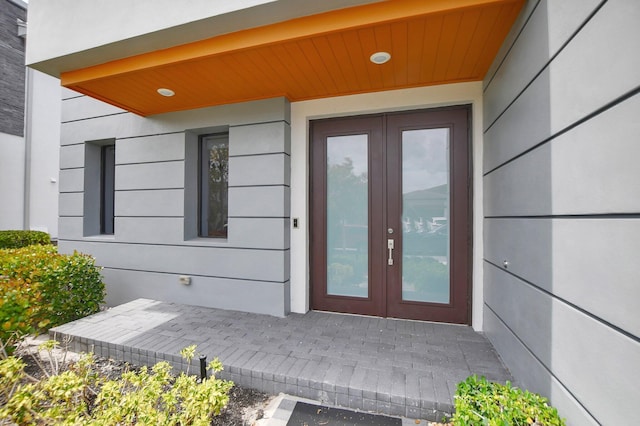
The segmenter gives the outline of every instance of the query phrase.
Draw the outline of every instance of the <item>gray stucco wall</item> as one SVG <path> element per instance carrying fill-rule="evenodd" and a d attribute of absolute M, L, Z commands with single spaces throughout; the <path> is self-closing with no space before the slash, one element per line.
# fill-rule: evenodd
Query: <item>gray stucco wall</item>
<path fill-rule="evenodd" d="M 283 98 L 160 115 L 149 118 L 142 118 L 66 90 L 63 102 L 60 164 L 59 247 L 64 252 L 77 250 L 94 255 L 103 272 L 107 286 L 107 301 L 110 306 L 141 297 L 202 306 L 218 307 L 283 316 L 289 312 L 290 132 L 290 106 Z M 228 239 L 197 238 L 197 135 L 223 130 L 229 131 L 229 212 Z M 96 235 L 97 212 L 92 201 L 98 186 L 92 178 L 91 147 L 105 140 L 115 140 L 116 152 L 115 181 L 115 232 L 113 236 Z M 191 276 L 191 286 L 179 284 L 179 275 Z"/>
<path fill-rule="evenodd" d="M 637 309 L 640 298 L 640 264 L 636 258 L 640 250 L 640 119 L 640 52 L 638 44 L 640 37 L 640 4 L 635 0 L 530 0 L 486 78 L 484 105 L 484 212 L 485 218 L 484 261 L 484 329 L 521 386 L 549 397 L 570 425 L 603 424 L 625 424 L 637 415 L 638 385 L 640 381 L 640 314 Z"/>

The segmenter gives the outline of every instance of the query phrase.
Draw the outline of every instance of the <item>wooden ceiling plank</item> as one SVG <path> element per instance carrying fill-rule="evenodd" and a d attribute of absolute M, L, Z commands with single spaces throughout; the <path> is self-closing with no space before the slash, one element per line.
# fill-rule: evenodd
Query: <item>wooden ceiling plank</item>
<path fill-rule="evenodd" d="M 444 16 L 435 62 L 434 72 L 432 78 L 432 82 L 443 82 L 446 78 L 446 71 L 449 65 L 451 59 L 454 53 L 453 50 L 459 29 L 460 28 L 461 18 L 460 14 L 454 13 L 449 13 Z"/>
<path fill-rule="evenodd" d="M 462 15 L 458 31 L 456 31 L 455 43 L 451 50 L 452 54 L 445 72 L 444 79 L 456 80 L 462 78 L 470 78 L 470 75 L 460 75 L 462 65 L 469 52 L 471 43 L 474 35 L 479 24 L 481 13 L 481 9 L 473 9 L 468 11 L 462 12 Z"/>
<path fill-rule="evenodd" d="M 328 65 L 330 53 L 332 52 L 329 50 L 328 54 L 324 52 L 320 53 L 311 39 L 299 40 L 297 43 L 303 55 L 310 66 L 308 72 L 317 80 L 322 83 L 323 89 L 328 93 L 339 93 L 338 88 Z"/>
<path fill-rule="evenodd" d="M 408 60 L 409 42 L 408 36 L 409 32 L 408 23 L 406 22 L 398 22 L 391 24 L 391 48 L 394 83 L 400 86 L 405 86 L 409 84 L 409 58 Z"/>
<path fill-rule="evenodd" d="M 461 78 L 462 75 L 469 76 L 476 78 L 484 77 L 477 74 L 476 66 L 481 56 L 484 47 L 500 15 L 500 7 L 482 8 L 479 23 L 471 39 L 467 53 L 459 71 L 458 78 Z"/>
<path fill-rule="evenodd" d="M 433 81 L 434 75 L 436 68 L 444 23 L 444 15 L 436 15 L 438 16 L 429 17 L 426 21 L 426 26 L 422 42 L 424 47 L 422 60 L 420 82 L 429 82 Z"/>
<path fill-rule="evenodd" d="M 514 22 L 523 6 L 524 2 L 505 4 L 501 9 L 499 17 L 496 20 L 496 22 L 491 31 L 490 36 L 483 48 L 474 71 L 475 74 L 484 77 L 509 31 L 513 22 Z M 509 25 L 504 24 L 509 22 Z"/>
<path fill-rule="evenodd" d="M 407 78 L 410 85 L 418 84 L 421 79 L 422 73 L 422 68 L 425 56 L 424 52 L 425 44 L 426 18 L 422 17 L 418 19 L 413 19 L 408 22 L 407 45 L 407 59 L 408 67 Z"/>
<path fill-rule="evenodd" d="M 395 77 L 395 67 L 401 63 L 403 54 L 399 51 L 395 53 L 393 47 L 391 24 L 384 24 L 373 27 L 374 32 L 376 51 L 383 51 L 391 54 L 391 59 L 388 63 L 377 66 L 381 70 L 382 80 L 382 88 L 391 88 L 400 85 L 404 85 L 407 83 L 397 83 Z"/>
<path fill-rule="evenodd" d="M 362 53 L 362 61 L 364 64 L 365 71 L 369 77 L 370 86 L 364 89 L 371 89 L 378 90 L 384 87 L 383 83 L 382 68 L 390 65 L 389 63 L 378 65 L 372 63 L 369 59 L 370 55 L 378 51 L 379 51 L 375 37 L 375 31 L 371 28 L 364 28 L 357 30 L 357 34 Z"/>

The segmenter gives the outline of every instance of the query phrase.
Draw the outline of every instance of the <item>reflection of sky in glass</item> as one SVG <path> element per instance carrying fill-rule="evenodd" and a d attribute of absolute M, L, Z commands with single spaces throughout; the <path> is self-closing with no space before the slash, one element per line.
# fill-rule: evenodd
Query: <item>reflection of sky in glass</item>
<path fill-rule="evenodd" d="M 418 190 L 422 190 L 446 184 L 448 183 L 448 166 L 449 158 L 448 147 L 449 129 L 445 128 L 438 129 L 428 129 L 404 131 L 402 135 L 403 163 L 402 161 L 403 189 L 404 194 Z"/>
<path fill-rule="evenodd" d="M 345 163 L 345 159 L 350 158 L 353 164 L 353 173 L 357 176 L 367 173 L 368 168 L 367 149 L 367 135 L 351 135 L 347 136 L 342 136 L 330 137 L 331 143 L 327 145 L 327 156 L 328 166 L 337 165 Z"/>

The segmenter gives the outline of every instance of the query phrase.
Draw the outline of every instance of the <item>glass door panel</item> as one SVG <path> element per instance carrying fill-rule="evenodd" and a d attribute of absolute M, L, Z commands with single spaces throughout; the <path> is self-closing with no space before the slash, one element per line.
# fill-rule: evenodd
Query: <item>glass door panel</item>
<path fill-rule="evenodd" d="M 369 251 L 368 168 L 368 136 L 364 134 L 358 135 L 327 137 L 326 180 L 326 225 L 327 239 L 326 246 L 327 294 L 331 295 L 367 298 L 369 286 L 368 279 Z"/>
<path fill-rule="evenodd" d="M 402 300 L 412 301 L 449 304 L 450 300 L 449 241 L 450 206 L 449 193 L 449 128 L 402 131 L 402 138 L 402 274 Z"/>

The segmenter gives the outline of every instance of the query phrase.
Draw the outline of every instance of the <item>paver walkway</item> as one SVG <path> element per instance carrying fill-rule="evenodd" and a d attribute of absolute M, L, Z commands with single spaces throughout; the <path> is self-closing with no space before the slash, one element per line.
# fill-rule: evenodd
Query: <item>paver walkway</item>
<path fill-rule="evenodd" d="M 139 299 L 55 328 L 49 332 L 59 340 L 66 336 L 72 336 L 71 349 L 78 351 L 87 351 L 141 365 L 151 365 L 162 360 L 169 361 L 176 368 L 185 369 L 179 350 L 192 344 L 198 344 L 198 352 L 212 359 L 217 356 L 226 368 L 219 376 L 245 386 L 274 394 L 282 392 L 337 406 L 417 419 L 440 420 L 443 414 L 452 412 L 455 384 L 472 374 L 483 375 L 492 380 L 501 381 L 512 379 L 486 338 L 465 326 L 327 313 L 311 311 L 306 314 L 291 314 L 284 318 Z M 198 365 L 193 365 L 191 371 L 198 371 Z"/>

